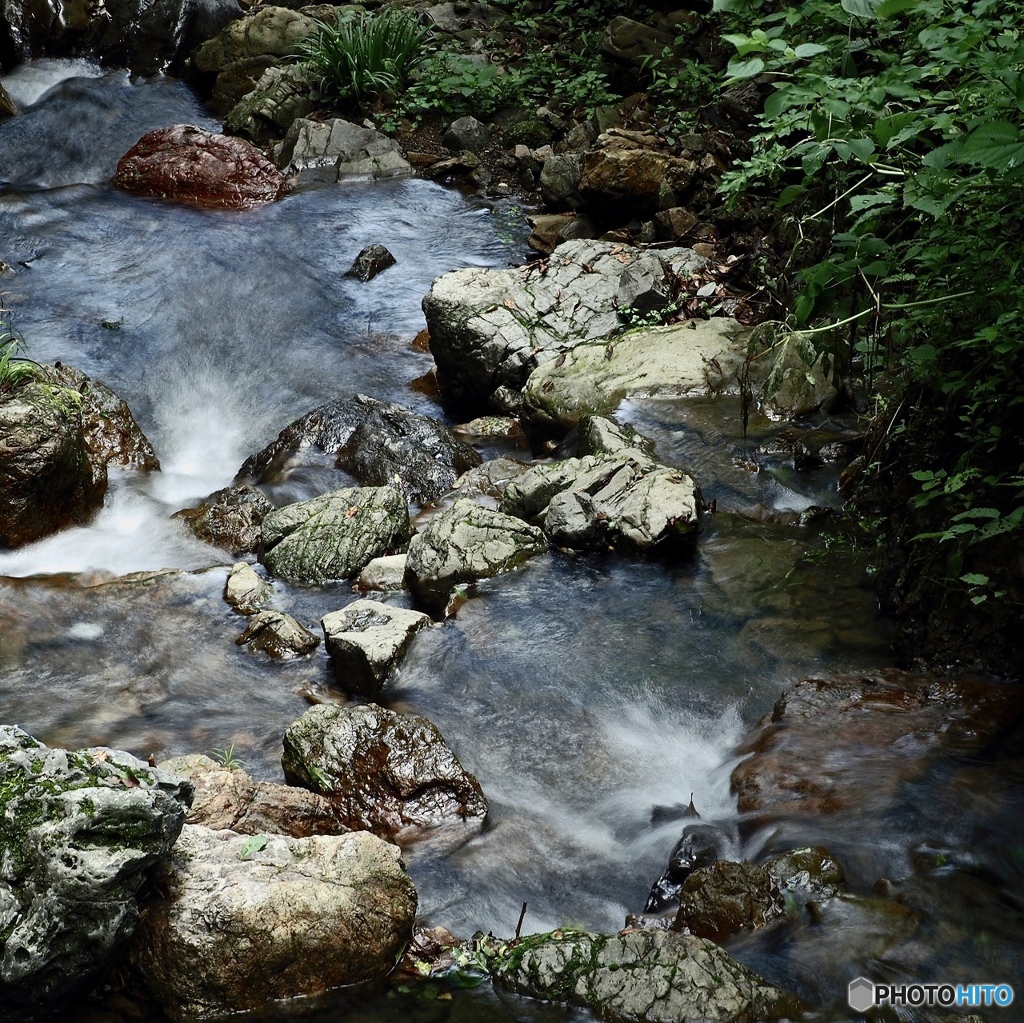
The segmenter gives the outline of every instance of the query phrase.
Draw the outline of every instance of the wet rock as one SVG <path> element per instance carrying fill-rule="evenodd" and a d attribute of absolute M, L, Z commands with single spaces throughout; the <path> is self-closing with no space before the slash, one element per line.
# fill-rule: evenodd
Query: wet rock
<path fill-rule="evenodd" d="M 460 474 L 481 463 L 481 457 L 472 448 L 456 439 L 450 430 L 437 420 L 411 412 L 399 405 L 378 402 L 355 429 L 339 452 L 336 464 L 367 485 L 390 485 L 403 492 L 410 502 L 422 504 L 450 490 Z"/>
<path fill-rule="evenodd" d="M 381 402 L 362 394 L 352 398 L 330 402 L 301 417 L 281 432 L 276 440 L 244 463 L 235 479 L 275 482 L 292 462 L 308 459 L 311 451 L 335 456 L 335 465 L 351 474 L 362 483 L 372 486 L 392 485 L 419 504 L 447 492 L 461 473 L 478 464 L 481 458 L 471 447 L 459 441 L 442 422 L 413 412 L 397 404 Z"/>
<path fill-rule="evenodd" d="M 17 108 L 5 89 L 0 82 L 0 120 L 15 116 L 18 114 Z"/>
<path fill-rule="evenodd" d="M 639 328 L 610 340 L 587 340 L 556 359 L 547 361 L 532 370 L 523 390 L 523 417 L 537 429 L 565 431 L 587 414 L 610 415 L 626 397 L 660 394 L 697 395 L 712 393 L 739 393 L 739 377 L 746 349 L 746 331 L 730 318 L 715 318 L 662 327 Z"/>
<path fill-rule="evenodd" d="M 610 936 L 568 931 L 532 936 L 520 942 L 493 974 L 495 983 L 519 993 L 590 1008 L 598 1018 L 621 1023 L 676 1023 L 680 1020 L 725 1021 L 732 1023 L 779 1019 L 797 1009 L 797 1000 L 768 984 L 709 941 L 697 937 L 653 930 L 636 930 Z"/>
<path fill-rule="evenodd" d="M 503 387 L 517 393 L 539 364 L 560 358 L 581 343 L 607 337 L 621 326 L 617 308 L 618 285 L 623 271 L 640 257 L 641 250 L 608 242 L 573 240 L 561 245 L 545 263 L 504 270 L 471 268 L 449 272 L 436 279 L 423 303 L 430 334 L 430 344 L 446 394 L 459 405 L 482 410 L 489 402 L 500 410 L 496 392 Z M 676 274 L 687 276 L 704 263 L 691 249 L 663 249 L 661 255 Z"/>
<path fill-rule="evenodd" d="M 487 803 L 474 776 L 465 771 L 434 725 L 416 714 L 398 714 L 375 705 L 341 706 L 323 704 L 313 707 L 285 731 L 282 765 L 288 782 L 325 794 L 336 804 L 346 825 L 384 835 L 460 822 L 481 822 L 487 813 Z"/>
<path fill-rule="evenodd" d="M 442 141 L 449 150 L 455 153 L 460 153 L 467 150 L 474 153 L 479 154 L 489 147 L 491 142 L 490 134 L 486 126 L 474 117 L 470 116 L 465 116 L 457 119 L 450 124 L 443 137 Z"/>
<path fill-rule="evenodd" d="M 357 256 L 351 268 L 346 272 L 345 276 L 355 278 L 363 282 L 371 280 L 396 262 L 395 257 L 385 246 L 378 244 L 373 244 L 363 248 Z"/>
<path fill-rule="evenodd" d="M 149 471 L 159 470 L 160 463 L 152 446 L 135 420 L 127 403 L 100 381 L 92 379 L 76 369 L 58 362 L 52 367 L 44 367 L 45 375 L 57 385 L 77 392 L 82 398 L 82 428 L 90 461 L 94 466 L 94 476 L 99 479 L 99 466 L 104 471 L 111 464 Z"/>
<path fill-rule="evenodd" d="M 19 547 L 71 526 L 85 523 L 102 504 L 107 482 L 105 468 L 91 462 L 82 424 L 82 398 L 76 391 L 41 382 L 29 382 L 0 396 L 0 547 Z"/>
<path fill-rule="evenodd" d="M 236 555 L 256 551 L 261 539 L 261 525 L 264 518 L 273 510 L 273 506 L 261 491 L 253 487 L 242 485 L 222 489 L 212 494 L 196 507 L 178 511 L 171 517 L 181 520 L 201 540 L 214 546 L 223 548 Z"/>
<path fill-rule="evenodd" d="M 403 867 L 400 849 L 364 832 L 302 838 L 269 835 L 249 837 L 187 825 L 162 875 L 163 885 L 174 894 L 172 899 L 155 899 L 132 945 L 132 961 L 137 973 L 172 1019 L 179 1022 L 263 1008 L 275 999 L 318 995 L 337 987 L 377 979 L 387 975 L 410 936 L 417 903 L 415 890 Z"/>
<path fill-rule="evenodd" d="M 478 501 L 483 504 L 489 503 L 486 499 L 496 502 L 500 502 L 509 483 L 528 470 L 529 466 L 519 461 L 509 458 L 497 458 L 486 462 L 462 475 L 453 486 L 453 492 L 461 497 Z"/>
<path fill-rule="evenodd" d="M 592 455 L 532 467 L 509 483 L 502 501 L 502 512 L 542 523 L 544 531 L 555 544 L 581 549 L 607 543 L 646 551 L 656 545 L 670 546 L 693 535 L 701 502 L 694 481 L 682 472 L 653 461 L 645 451 L 624 447 L 618 456 Z"/>
<path fill-rule="evenodd" d="M 406 569 L 406 581 L 411 591 L 431 612 L 440 613 L 446 607 L 453 588 L 482 578 L 494 576 L 517 567 L 548 548 L 542 532 L 519 519 L 481 506 L 467 499 L 460 499 L 449 509 L 432 519 L 426 529 L 414 537 L 410 545 Z"/>
<path fill-rule="evenodd" d="M 291 616 L 277 610 L 264 610 L 256 613 L 250 618 L 243 633 L 236 640 L 236 645 L 247 645 L 254 649 L 263 651 L 273 658 L 281 659 L 304 655 L 311 652 L 319 642 L 319 638 L 304 628 Z"/>
<path fill-rule="evenodd" d="M 838 814 L 884 814 L 902 787 L 924 770 L 930 758 L 940 755 L 969 756 L 981 750 L 1018 716 L 1018 703 L 1013 688 L 979 681 L 917 675 L 890 670 L 864 675 L 845 675 L 806 679 L 787 692 L 740 749 L 751 755 L 735 768 L 731 778 L 741 814 L 784 814 L 789 818 Z"/>
<path fill-rule="evenodd" d="M 895 902 L 844 893 L 832 897 L 809 903 L 808 908 L 814 927 L 819 952 L 832 957 L 833 963 L 838 956 L 849 961 L 861 962 L 880 958 L 915 932 L 921 921 L 914 911 Z"/>
<path fill-rule="evenodd" d="M 680 896 L 680 905 L 674 926 L 677 931 L 687 927 L 691 933 L 721 943 L 728 937 L 739 932 L 757 930 L 784 914 L 784 901 L 776 882 L 766 867 L 749 863 L 719 860 L 711 865 L 694 870 L 683 884 Z"/>
<path fill-rule="evenodd" d="M 282 144 L 275 152 L 276 162 L 286 173 L 328 171 L 326 178 L 339 181 L 349 176 L 380 178 L 388 178 L 412 173 L 412 166 L 405 159 L 397 143 L 381 133 L 338 118 L 319 122 L 300 117 L 291 124 Z"/>
<path fill-rule="evenodd" d="M 189 782 L 152 768 L 126 753 L 101 747 L 75 752 L 48 748 L 15 726 L 0 726 L 0 1004 L 0 1018 L 21 1021 L 57 1011 L 92 982 L 140 922 L 137 893 L 150 867 L 169 852 L 180 832 L 193 791 Z"/>
<path fill-rule="evenodd" d="M 772 858 L 763 864 L 781 891 L 820 898 L 829 898 L 836 895 L 845 882 L 845 873 L 841 865 L 829 851 L 821 847 L 806 847 L 788 852 Z"/>
<path fill-rule="evenodd" d="M 335 676 L 340 686 L 348 692 L 377 700 L 387 686 L 389 678 L 416 633 L 431 623 L 430 617 L 420 612 L 394 607 L 372 600 L 357 600 L 343 609 L 326 615 L 322 620 L 326 647 L 331 656 Z"/>
<path fill-rule="evenodd" d="M 666 49 L 673 50 L 675 43 L 675 35 L 622 16 L 617 16 L 605 27 L 600 46 L 601 52 L 615 59 L 630 63 L 641 64 L 645 57 L 656 57 L 660 59 Z"/>
<path fill-rule="evenodd" d="M 694 823 L 686 826 L 671 852 L 665 873 L 653 885 L 645 907 L 645 913 L 656 913 L 678 903 L 684 883 L 695 870 L 709 867 L 718 860 L 724 845 L 722 833 L 714 826 L 701 823 Z M 698 816 L 695 810 L 693 816 Z"/>
<path fill-rule="evenodd" d="M 210 133 L 190 125 L 176 125 L 146 133 L 119 161 L 113 185 L 120 190 L 153 197 L 171 199 L 203 207 L 230 209 L 245 209 L 280 199 L 287 191 L 286 183 L 277 170 L 258 150 L 244 140 Z"/>
<path fill-rule="evenodd" d="M 315 835 L 337 835 L 349 830 L 338 820 L 335 807 L 328 799 L 307 789 L 255 780 L 239 768 L 230 769 L 203 755 L 188 755 L 164 761 L 160 766 L 162 770 L 188 779 L 195 789 L 194 800 L 186 818 L 188 825 L 201 825 L 212 830 L 228 830 L 245 835 L 278 834 L 299 838 Z"/>
<path fill-rule="evenodd" d="M 258 575 L 252 566 L 244 562 L 239 562 L 232 567 L 225 584 L 225 600 L 243 614 L 254 614 L 258 608 L 272 593 L 272 586 Z"/>
<path fill-rule="evenodd" d="M 369 562 L 359 574 L 356 585 L 361 590 L 386 591 L 400 591 L 405 588 L 404 577 L 407 558 L 407 554 L 400 554 L 374 559 Z"/>
<path fill-rule="evenodd" d="M 573 152 L 552 155 L 544 161 L 539 178 L 539 183 L 544 204 L 553 210 L 571 210 L 581 206 L 579 188 L 582 175 L 583 159 L 581 154 Z"/>
<path fill-rule="evenodd" d="M 294 121 L 309 114 L 315 108 L 310 86 L 301 68 L 289 66 L 270 66 L 261 73 L 252 89 L 240 98 L 227 114 L 224 124 L 229 132 L 245 137 L 260 145 L 264 145 L 287 130 Z M 247 61 L 244 73 L 248 75 L 249 68 Z M 225 89 L 222 82 L 221 93 Z"/>
<path fill-rule="evenodd" d="M 449 181 L 468 178 L 472 180 L 474 176 L 480 169 L 480 158 L 474 153 L 468 150 L 446 159 L 440 160 L 423 167 L 420 172 L 422 176 L 437 181 Z"/>
<path fill-rule="evenodd" d="M 461 438 L 486 439 L 502 438 L 514 441 L 525 446 L 527 442 L 525 434 L 516 418 L 502 416 L 484 416 L 452 427 L 453 434 Z"/>
<path fill-rule="evenodd" d="M 408 511 L 403 496 L 392 487 L 344 488 L 305 502 L 289 505 L 273 512 L 264 519 L 262 537 L 266 564 L 274 575 L 298 582 L 317 583 L 346 578 L 356 573 L 371 560 L 404 546 L 410 534 Z"/>

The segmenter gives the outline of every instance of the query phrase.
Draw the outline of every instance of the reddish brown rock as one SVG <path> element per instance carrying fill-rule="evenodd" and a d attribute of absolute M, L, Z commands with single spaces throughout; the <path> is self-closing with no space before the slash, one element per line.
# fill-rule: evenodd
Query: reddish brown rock
<path fill-rule="evenodd" d="M 119 162 L 114 180 L 115 187 L 136 194 L 176 200 L 207 208 L 246 209 L 281 198 L 288 191 L 285 180 L 275 166 L 252 145 L 240 138 L 214 134 L 190 125 L 176 125 L 146 133 Z"/>
<path fill-rule="evenodd" d="M 810 816 L 850 812 L 870 806 L 882 809 L 907 782 L 921 776 L 934 757 L 975 755 L 1020 715 L 1019 693 L 1014 687 L 987 682 L 911 674 L 892 670 L 879 673 L 805 679 L 784 695 L 740 750 L 752 755 L 736 767 L 731 779 L 741 813 Z"/>

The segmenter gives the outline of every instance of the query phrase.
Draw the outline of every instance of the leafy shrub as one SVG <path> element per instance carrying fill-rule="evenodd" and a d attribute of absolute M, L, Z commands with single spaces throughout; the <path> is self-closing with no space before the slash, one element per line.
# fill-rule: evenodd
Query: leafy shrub
<path fill-rule="evenodd" d="M 305 43 L 301 52 L 311 81 L 324 98 L 365 103 L 368 99 L 397 93 L 406 82 L 410 73 L 421 59 L 429 33 L 418 25 L 414 17 L 398 9 L 386 9 L 376 12 L 350 16 L 341 15 L 333 25 L 321 21 L 318 35 Z"/>

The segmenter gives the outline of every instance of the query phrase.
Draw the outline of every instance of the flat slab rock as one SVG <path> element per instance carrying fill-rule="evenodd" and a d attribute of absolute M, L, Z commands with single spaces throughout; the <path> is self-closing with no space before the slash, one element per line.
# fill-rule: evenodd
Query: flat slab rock
<path fill-rule="evenodd" d="M 524 938 L 492 975 L 495 983 L 521 994 L 588 1007 L 598 1018 L 623 1023 L 677 1023 L 691 1020 L 712 1023 L 750 1023 L 781 1018 L 798 1008 L 798 1000 L 774 987 L 730 957 L 724 950 L 705 939 L 663 931 L 642 930 L 610 935 L 565 931 Z"/>
<path fill-rule="evenodd" d="M 297 838 L 275 835 L 247 836 L 187 824 L 161 877 L 172 898 L 154 898 L 130 948 L 133 966 L 168 1015 L 179 1023 L 263 1008 L 274 999 L 318 995 L 337 987 L 385 977 L 411 935 L 418 899 L 397 847 L 364 832 Z"/>
<path fill-rule="evenodd" d="M 1019 695 L 1014 687 L 980 681 L 919 675 L 889 670 L 865 675 L 858 674 L 806 679 L 784 694 L 739 751 L 751 755 L 735 768 L 731 778 L 740 813 L 812 817 L 829 814 L 862 812 L 869 808 L 877 815 L 908 781 L 920 775 L 930 758 L 938 756 L 970 756 L 980 752 L 1020 715 Z"/>
<path fill-rule="evenodd" d="M 347 578 L 360 570 L 372 559 L 392 552 L 405 545 L 410 533 L 408 510 L 403 495 L 391 487 L 367 487 L 363 488 L 347 488 L 278 509 L 265 518 L 262 525 L 262 539 L 265 563 L 274 575 L 297 582 L 318 583 Z"/>
<path fill-rule="evenodd" d="M 251 144 L 237 137 L 213 134 L 191 125 L 174 125 L 147 133 L 119 161 L 114 179 L 114 188 L 141 195 L 174 200 L 202 207 L 225 209 L 246 209 L 281 199 L 287 192 L 287 184 L 277 168 Z"/>
<path fill-rule="evenodd" d="M 642 250 L 621 244 L 577 239 L 562 245 L 544 263 L 503 270 L 472 268 L 453 271 L 436 278 L 423 304 L 430 335 L 430 345 L 446 392 L 454 402 L 471 409 L 495 408 L 506 412 L 533 371 L 543 362 L 554 359 L 584 342 L 607 337 L 623 325 L 618 312 L 623 273 L 646 255 Z M 660 250 L 658 255 L 674 273 L 685 277 L 704 264 L 704 259 L 685 247 Z"/>
<path fill-rule="evenodd" d="M 437 614 L 447 606 L 453 587 L 483 578 L 491 577 L 519 566 L 529 559 L 547 551 L 547 542 L 541 530 L 516 518 L 482 506 L 468 499 L 460 499 L 449 509 L 433 518 L 423 532 L 416 535 L 410 544 L 406 566 L 406 580 L 411 591 L 427 607 Z"/>
<path fill-rule="evenodd" d="M 317 705 L 286 729 L 282 764 L 287 782 L 327 795 L 339 809 L 341 818 L 348 826 L 390 836 L 412 830 L 464 822 L 482 822 L 489 807 L 475 777 L 465 770 L 434 724 L 415 714 L 401 714 L 373 705 L 349 706 Z"/>
<path fill-rule="evenodd" d="M 390 606 L 374 600 L 358 600 L 340 610 L 324 616 L 322 622 L 327 650 L 331 654 L 335 676 L 340 686 L 348 692 L 376 699 L 381 696 L 393 671 L 416 633 L 431 624 L 431 618 L 421 612 Z"/>
<path fill-rule="evenodd" d="M 256 780 L 239 768 L 228 768 L 204 755 L 195 753 L 161 762 L 160 770 L 187 778 L 194 787 L 194 800 L 186 818 L 186 824 L 201 825 L 212 830 L 229 830 L 239 834 L 258 835 L 268 833 L 302 837 L 320 834 L 337 835 L 349 830 L 338 818 L 334 805 L 327 798 L 303 788 Z"/>

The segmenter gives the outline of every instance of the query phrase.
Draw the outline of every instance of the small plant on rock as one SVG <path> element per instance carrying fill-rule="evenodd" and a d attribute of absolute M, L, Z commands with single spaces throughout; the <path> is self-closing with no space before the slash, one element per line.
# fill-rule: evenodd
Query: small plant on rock
<path fill-rule="evenodd" d="M 212 754 L 212 758 L 217 761 L 220 765 L 229 770 L 239 770 L 244 767 L 245 761 L 236 754 L 235 744 L 231 743 L 230 745 L 222 749 L 213 750 Z"/>
<path fill-rule="evenodd" d="M 38 373 L 38 365 L 30 360 L 18 357 L 18 352 L 24 349 L 24 341 L 20 334 L 12 327 L 9 312 L 0 298 L 0 393 L 4 393 L 36 377 Z"/>

